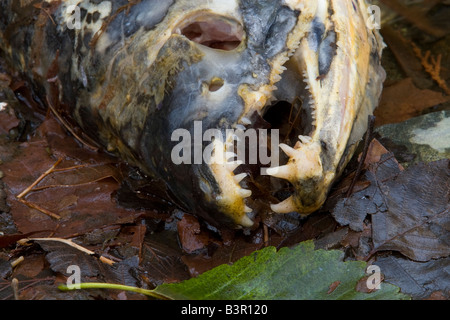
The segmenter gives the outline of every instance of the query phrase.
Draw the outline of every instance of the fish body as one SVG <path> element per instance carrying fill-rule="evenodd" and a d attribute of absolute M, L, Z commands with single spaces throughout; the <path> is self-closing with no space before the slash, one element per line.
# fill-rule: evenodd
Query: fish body
<path fill-rule="evenodd" d="M 82 129 L 84 133 L 109 152 L 116 154 L 149 175 L 161 179 L 184 207 L 212 224 L 246 227 L 252 226 L 252 191 L 246 188 L 247 173 L 238 173 L 243 162 L 236 159 L 236 131 L 256 128 L 257 119 L 261 119 L 281 101 L 291 102 L 293 113 L 300 115 L 302 121 L 294 122 L 290 137 L 279 145 L 286 159 L 285 164 L 267 169 L 266 174 L 291 185 L 291 196 L 270 205 L 274 213 L 298 212 L 306 215 L 321 207 L 330 188 L 345 167 L 366 129 L 367 119 L 378 103 L 385 74 L 380 64 L 383 42 L 377 30 L 369 28 L 370 12 L 365 0 L 323 0 L 313 1 L 279 0 L 132 0 L 103 1 L 85 0 L 2 0 L 0 4 L 0 48 L 2 56 L 24 77 L 30 81 L 37 97 Z M 223 133 L 223 140 L 216 136 L 200 143 L 202 150 L 209 146 L 211 161 L 174 162 L 174 152 L 180 144 L 175 132 L 185 132 L 195 135 L 200 122 L 202 131 L 215 130 Z M 183 153 L 191 146 L 193 159 L 198 143 L 184 143 Z"/>

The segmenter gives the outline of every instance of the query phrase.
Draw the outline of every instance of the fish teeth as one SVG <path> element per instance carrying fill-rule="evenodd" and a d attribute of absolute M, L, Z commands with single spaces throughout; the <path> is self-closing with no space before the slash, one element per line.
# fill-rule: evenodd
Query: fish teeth
<path fill-rule="evenodd" d="M 245 125 L 251 125 L 252 123 L 253 122 L 249 119 L 245 117 L 243 117 L 242 119 L 241 117 L 241 122 Z"/>
<path fill-rule="evenodd" d="M 236 129 L 243 131 L 246 131 L 246 127 L 244 125 L 240 124 L 238 124 L 237 126 L 236 124 Z"/>
<path fill-rule="evenodd" d="M 234 175 L 234 180 L 238 183 L 239 183 L 247 177 L 249 175 L 246 173 L 243 173 L 239 174 L 235 176 Z"/>
<path fill-rule="evenodd" d="M 245 205 L 244 210 L 246 213 L 250 213 L 254 211 L 250 208 L 251 207 L 246 206 Z"/>
<path fill-rule="evenodd" d="M 272 204 L 271 207 L 272 211 L 276 213 L 282 214 L 289 213 L 295 211 L 296 211 L 296 205 L 293 196 L 292 196 L 287 199 L 277 204 Z"/>
<path fill-rule="evenodd" d="M 284 166 L 269 168 L 266 171 L 267 174 L 274 177 L 287 180 L 290 181 L 295 174 L 294 170 L 293 169 L 290 165 L 286 165 Z"/>
<path fill-rule="evenodd" d="M 237 159 L 237 154 L 233 152 L 225 152 L 225 156 L 226 162 L 230 162 L 230 159 L 234 161 L 235 159 L 236 157 Z"/>
<path fill-rule="evenodd" d="M 296 150 L 293 148 L 285 144 L 280 144 L 279 147 L 290 157 L 294 157 L 296 153 Z"/>
<path fill-rule="evenodd" d="M 244 227 L 252 227 L 254 223 L 246 214 L 244 214 L 241 219 L 240 223 L 239 224 Z"/>
<path fill-rule="evenodd" d="M 312 138 L 309 136 L 298 135 L 300 136 L 298 137 L 300 141 L 304 144 L 309 143 L 312 141 Z"/>
<path fill-rule="evenodd" d="M 251 197 L 252 193 L 252 191 L 247 189 L 241 189 L 237 192 L 239 192 L 239 195 L 243 198 L 247 198 Z"/>
<path fill-rule="evenodd" d="M 231 172 L 232 172 L 238 168 L 238 167 L 244 163 L 243 161 L 239 160 L 237 161 L 235 161 L 226 163 L 226 168 Z"/>

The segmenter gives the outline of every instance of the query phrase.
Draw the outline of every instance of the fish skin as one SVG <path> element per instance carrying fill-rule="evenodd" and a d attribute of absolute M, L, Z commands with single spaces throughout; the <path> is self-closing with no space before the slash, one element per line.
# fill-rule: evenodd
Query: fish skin
<path fill-rule="evenodd" d="M 310 1 L 280 0 L 199 0 L 195 1 L 179 0 L 166 1 L 152 0 L 133 1 L 53 0 L 5 0 L 0 2 L 0 48 L 2 55 L 19 73 L 30 81 L 35 92 L 101 146 L 148 174 L 164 181 L 183 206 L 213 225 L 221 225 L 250 227 L 253 223 L 246 214 L 248 210 L 241 186 L 223 166 L 206 164 L 174 165 L 170 155 L 175 143 L 170 138 L 176 129 L 185 129 L 194 134 L 194 121 L 202 121 L 204 130 L 233 128 L 256 112 L 263 115 L 270 101 L 282 96 L 305 95 L 305 90 L 287 83 L 288 73 L 302 83 L 302 72 L 306 71 L 312 99 L 303 98 L 313 104 L 306 112 L 305 121 L 309 123 L 311 141 L 296 149 L 294 156 L 290 157 L 288 175 L 295 189 L 292 199 L 284 205 L 273 205 L 274 212 L 298 211 L 307 214 L 319 209 L 331 186 L 345 167 L 365 131 L 367 117 L 377 105 L 385 75 L 380 64 L 383 42 L 377 31 L 366 29 L 365 22 L 369 18 L 365 1 L 329 0 Z M 242 30 L 242 44 L 232 51 L 216 50 L 190 40 L 178 32 L 187 22 L 206 17 Z M 68 10 L 70 4 L 80 7 L 81 29 L 68 29 L 73 15 Z M 220 76 L 224 84 L 217 93 L 205 91 L 205 85 Z M 294 66 L 285 72 L 280 68 L 285 64 Z M 278 82 L 287 84 L 277 91 Z"/>

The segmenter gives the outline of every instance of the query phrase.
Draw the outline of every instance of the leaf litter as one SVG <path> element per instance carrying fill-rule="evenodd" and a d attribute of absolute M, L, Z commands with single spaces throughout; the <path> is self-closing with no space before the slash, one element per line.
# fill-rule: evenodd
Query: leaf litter
<path fill-rule="evenodd" d="M 316 248 L 333 249 L 345 253 L 338 259 L 348 261 L 358 260 L 381 266 L 384 280 L 400 287 L 401 291 L 417 299 L 449 298 L 448 272 L 449 264 L 449 160 L 415 164 L 404 169 L 396 159 L 396 150 L 388 150 L 376 140 L 372 141 L 361 172 L 350 194 L 346 194 L 355 178 L 356 156 L 334 188 L 325 206 L 318 212 L 304 219 L 292 215 L 279 219 L 266 214 L 258 229 L 245 233 L 226 230 L 212 230 L 177 206 L 170 194 L 160 182 L 152 180 L 107 154 L 88 148 L 72 137 L 51 113 L 46 114 L 32 103 L 23 106 L 15 100 L 11 88 L 25 103 L 30 96 L 26 83 L 14 83 L 7 73 L 0 70 L 0 99 L 7 102 L 0 115 L 0 299 L 12 299 L 15 295 L 23 299 L 142 299 L 140 295 L 97 290 L 70 292 L 60 292 L 55 286 L 66 281 L 68 261 L 83 268 L 83 281 L 118 283 L 152 289 L 165 284 L 182 282 L 219 267 L 230 265 L 244 257 L 258 258 L 253 252 L 269 246 L 268 250 L 297 247 L 298 243 L 313 239 Z M 384 26 L 382 31 L 388 46 L 384 63 L 388 72 L 386 87 L 377 115 L 376 125 L 399 122 L 450 106 L 442 85 L 449 82 L 448 31 L 448 19 L 434 19 L 441 24 L 438 28 L 430 28 L 430 15 L 440 16 L 448 7 L 436 0 L 419 15 L 417 8 L 410 10 L 398 5 L 401 1 L 390 1 L 392 8 L 407 20 L 396 19 L 394 23 Z M 341 291 L 346 282 L 331 276 L 319 294 L 326 298 Z M 411 24 L 437 39 L 434 48 L 429 38 L 423 39 L 411 33 Z M 53 239 L 69 239 L 94 254 L 90 254 Z M 360 292 L 366 278 L 361 279 L 349 292 Z M 289 265 L 276 271 L 279 276 L 290 276 Z M 30 238 L 41 239 L 17 247 L 16 241 Z M 19 290 L 12 290 L 12 279 L 19 279 Z M 101 262 L 100 256 L 114 261 L 112 265 Z M 424 69 L 425 62 L 434 64 L 433 69 Z M 34 185 L 38 178 L 52 167 L 49 173 Z M 266 286 L 273 276 L 265 276 Z M 309 257 L 315 256 L 316 251 L 309 251 Z M 28 188 L 23 197 L 17 197 Z M 337 261 L 325 260 L 331 265 Z M 47 215 L 45 210 L 56 215 Z"/>

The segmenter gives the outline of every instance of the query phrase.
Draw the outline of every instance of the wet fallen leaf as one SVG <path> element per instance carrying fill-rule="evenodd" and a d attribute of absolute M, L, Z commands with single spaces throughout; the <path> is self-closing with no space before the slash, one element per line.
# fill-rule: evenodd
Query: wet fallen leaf
<path fill-rule="evenodd" d="M 244 300 L 261 299 L 365 299 L 408 299 L 406 295 L 400 294 L 398 288 L 385 283 L 382 289 L 371 293 L 362 293 L 355 290 L 356 283 L 365 275 L 366 263 L 354 261 L 345 262 L 341 261 L 342 252 L 338 251 L 314 250 L 314 243 L 310 241 L 299 244 L 291 249 L 285 248 L 278 251 L 272 246 L 255 252 L 239 260 L 232 265 L 224 264 L 193 279 L 177 284 L 165 284 L 156 288 L 155 292 L 174 299 L 211 300 L 220 299 Z M 330 292 L 330 285 L 340 281 L 340 285 Z"/>
<path fill-rule="evenodd" d="M 58 131 L 55 120 L 50 118 L 45 121 L 43 125 L 53 127 L 52 131 L 41 129 L 39 133 L 29 141 L 22 143 L 11 142 L 8 146 L 8 152 L 0 155 L 2 161 L 0 168 L 4 173 L 5 190 L 13 218 L 19 232 L 26 233 L 44 229 L 49 230 L 55 230 L 55 236 L 61 237 L 79 234 L 110 225 L 125 218 L 133 215 L 137 217 L 140 213 L 130 211 L 117 205 L 114 199 L 113 195 L 119 187 L 121 172 L 110 156 L 103 156 L 82 148 L 63 132 Z M 29 186 L 42 174 L 56 163 L 55 154 L 60 154 L 64 160 L 47 176 L 22 198 L 33 205 L 33 209 L 17 199 L 18 195 Z M 54 213 L 61 217 L 61 221 L 56 220 L 35 209 L 40 208 L 46 211 Z M 71 145 L 71 157 L 58 147 Z M 53 141 L 61 139 L 67 142 L 52 145 L 49 140 L 49 136 L 53 137 Z"/>
<path fill-rule="evenodd" d="M 377 210 L 376 214 L 372 215 L 372 221 L 374 249 L 378 251 L 385 250 L 395 250 L 416 261 L 427 261 L 450 255 L 449 237 L 450 231 L 450 174 L 449 159 L 436 162 L 416 165 L 409 168 L 390 181 L 377 181 L 383 194 L 383 203 L 386 210 Z"/>
<path fill-rule="evenodd" d="M 180 221 L 178 221 L 177 225 L 179 237 L 183 250 L 188 253 L 193 253 L 206 247 L 210 241 L 208 234 L 201 230 L 199 221 L 193 216 L 185 214 Z"/>
<path fill-rule="evenodd" d="M 328 292 L 326 293 L 329 294 L 330 294 L 334 292 L 341 283 L 340 281 L 336 281 L 334 282 L 330 285 Z"/>
<path fill-rule="evenodd" d="M 164 283 L 171 283 L 178 282 L 191 278 L 182 259 L 182 252 L 177 243 L 171 238 L 165 238 L 161 239 L 156 236 L 145 239 L 143 246 L 141 267 L 146 271 L 143 275 L 145 282 L 152 287 L 155 287 Z"/>
<path fill-rule="evenodd" d="M 0 135 L 4 134 L 8 134 L 10 130 L 18 126 L 20 122 L 17 118 L 14 112 L 14 109 L 7 106 L 7 104 L 0 101 L 1 104 L 2 102 L 2 107 L 0 107 Z"/>
<path fill-rule="evenodd" d="M 383 194 L 379 187 L 378 182 L 387 179 L 393 179 L 400 171 L 399 165 L 391 153 L 386 154 L 382 154 L 379 162 L 369 165 L 361 180 L 370 182 L 369 186 L 361 191 L 355 192 L 349 198 L 338 197 L 335 206 L 331 209 L 331 213 L 338 223 L 344 226 L 348 225 L 353 231 L 363 231 L 364 227 L 364 221 L 368 214 L 374 214 L 380 211 L 386 210 L 386 206 Z"/>
<path fill-rule="evenodd" d="M 25 258 L 14 270 L 13 276 L 17 278 L 17 277 L 36 278 L 45 268 L 45 260 L 44 256 L 39 254 L 30 255 Z"/>
<path fill-rule="evenodd" d="M 450 299 L 450 258 L 448 257 L 435 260 L 431 260 L 427 262 L 417 262 L 398 255 L 380 256 L 375 263 L 381 270 L 385 277 L 385 280 L 400 287 L 403 293 L 410 295 L 415 299 L 423 299 L 431 297 L 436 292 L 440 292 L 445 299 Z"/>
<path fill-rule="evenodd" d="M 417 116 L 421 115 L 423 111 L 445 102 L 450 101 L 450 97 L 443 95 L 442 93 L 426 89 L 424 90 L 419 89 L 415 86 L 410 78 L 405 79 L 384 89 L 380 104 L 375 111 L 376 121 L 376 127 L 385 124 L 401 122 Z"/>

